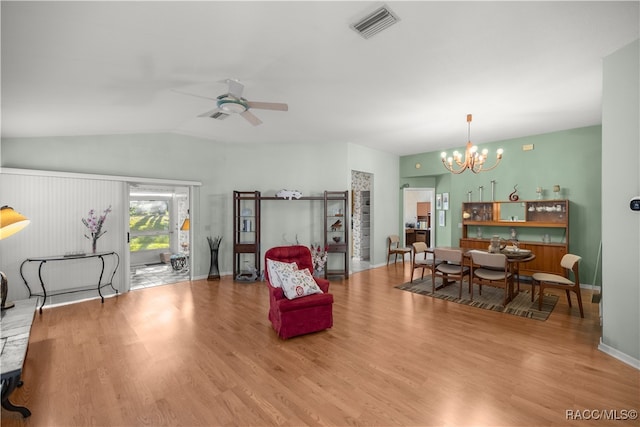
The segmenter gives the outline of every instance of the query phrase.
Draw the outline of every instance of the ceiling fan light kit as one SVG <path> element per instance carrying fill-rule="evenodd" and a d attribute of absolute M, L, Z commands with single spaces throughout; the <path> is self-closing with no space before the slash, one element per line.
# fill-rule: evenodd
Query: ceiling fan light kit
<path fill-rule="evenodd" d="M 248 109 L 247 103 L 242 99 L 236 99 L 228 97 L 221 98 L 217 102 L 218 108 L 226 112 L 231 113 L 235 113 L 239 114 L 242 113 Z"/>
<path fill-rule="evenodd" d="M 215 99 L 216 103 L 216 108 L 200 115 L 197 117 L 205 117 L 222 120 L 233 114 L 238 114 L 254 126 L 260 125 L 262 121 L 248 110 L 253 109 L 260 109 L 278 111 L 288 111 L 288 105 L 284 103 L 260 102 L 251 102 L 241 96 L 245 85 L 234 79 L 226 79 L 221 82 L 228 84 L 228 93 L 221 95 L 216 98 L 177 91 L 179 93 L 206 99 Z"/>
<path fill-rule="evenodd" d="M 454 174 L 460 174 L 468 169 L 477 174 L 482 171 L 489 171 L 497 167 L 501 160 L 502 159 L 503 149 L 501 148 L 497 150 L 497 158 L 496 162 L 493 166 L 485 168 L 484 166 L 488 156 L 488 151 L 485 147 L 482 152 L 478 152 L 478 147 L 472 144 L 470 140 L 470 124 L 472 120 L 472 114 L 467 114 L 468 132 L 468 141 L 466 146 L 464 160 L 461 153 L 457 151 L 454 152 L 452 156 L 448 156 L 446 152 L 441 152 L 441 159 L 443 164 L 447 170 Z M 457 167 L 453 166 L 455 161 Z"/>

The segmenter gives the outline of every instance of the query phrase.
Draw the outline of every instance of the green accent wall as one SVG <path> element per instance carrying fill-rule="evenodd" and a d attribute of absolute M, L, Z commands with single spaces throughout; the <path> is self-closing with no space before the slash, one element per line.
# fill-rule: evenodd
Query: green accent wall
<path fill-rule="evenodd" d="M 561 186 L 561 198 L 570 200 L 569 251 L 583 257 L 580 271 L 582 283 L 600 286 L 601 282 L 601 270 L 599 265 L 596 272 L 596 263 L 601 237 L 601 170 L 602 126 L 594 126 L 481 144 L 479 149 L 488 148 L 491 154 L 499 148 L 504 148 L 503 160 L 495 170 L 477 174 L 467 171 L 458 175 L 450 173 L 443 167 L 439 151 L 400 157 L 400 182 L 411 182 L 428 178 L 435 178 L 436 193 L 449 193 L 450 209 L 446 213 L 446 226 L 437 226 L 438 212 L 435 213 L 436 245 L 441 246 L 458 246 L 461 235 L 461 204 L 468 200 L 468 191 L 472 191 L 472 201 L 479 201 L 479 187 L 483 186 L 483 201 L 491 201 L 491 181 L 495 180 L 495 201 L 507 201 L 516 184 L 520 200 L 533 200 L 537 199 L 536 186 L 544 189 L 544 199 L 553 199 L 552 185 L 557 184 Z M 542 240 L 542 230 L 522 230 L 521 240 Z M 502 237 L 508 237 L 509 227 L 497 230 Z M 521 146 L 533 144 L 534 150 L 524 151 Z M 420 169 L 414 166 L 420 162 Z M 464 151 L 463 145 L 457 150 Z M 492 166 L 492 158 L 487 161 Z M 554 236 L 559 240 L 563 236 Z"/>

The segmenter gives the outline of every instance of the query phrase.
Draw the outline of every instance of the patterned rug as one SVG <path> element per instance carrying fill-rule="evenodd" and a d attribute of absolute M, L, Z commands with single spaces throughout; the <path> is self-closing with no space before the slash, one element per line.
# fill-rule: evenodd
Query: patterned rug
<path fill-rule="evenodd" d="M 543 321 L 547 319 L 553 310 L 558 300 L 558 296 L 545 293 L 545 297 L 543 301 L 542 310 L 538 310 L 538 297 L 531 303 L 531 296 L 528 290 L 521 290 L 516 297 L 505 306 L 502 305 L 504 297 L 504 289 L 487 286 L 483 286 L 482 291 L 482 295 L 478 295 L 478 287 L 474 285 L 474 293 L 473 300 L 470 300 L 467 281 L 463 284 L 462 299 L 458 298 L 459 292 L 459 285 L 457 282 L 436 290 L 435 295 L 431 294 L 431 277 L 426 277 L 423 279 L 414 279 L 413 283 L 408 282 L 397 286 L 395 288 L 419 294 L 434 297 L 452 302 L 489 310 L 501 312 L 514 315 Z M 441 283 L 439 279 L 437 283 Z"/>

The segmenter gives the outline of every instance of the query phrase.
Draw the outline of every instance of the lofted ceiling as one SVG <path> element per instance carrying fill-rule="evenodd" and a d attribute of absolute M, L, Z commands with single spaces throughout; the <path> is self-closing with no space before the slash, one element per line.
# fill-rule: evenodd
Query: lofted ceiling
<path fill-rule="evenodd" d="M 313 1 L 86 2 L 1 2 L 1 54 L 2 138 L 170 132 L 191 135 L 225 143 L 279 143 L 320 144 L 328 142 L 353 143 L 400 155 L 462 147 L 467 141 L 466 114 L 472 113 L 471 140 L 476 143 L 601 124 L 602 68 L 603 58 L 639 37 L 639 1 L 574 2 L 392 1 L 385 3 L 401 21 L 366 40 L 349 26 L 384 3 L 363 1 Z M 256 127 L 236 114 L 222 121 L 197 116 L 216 107 L 215 98 L 227 92 L 226 78 L 238 79 L 245 85 L 243 96 L 250 101 L 287 102 L 289 111 L 250 110 L 264 122 Z M 214 99 L 187 96 L 182 91 Z"/>

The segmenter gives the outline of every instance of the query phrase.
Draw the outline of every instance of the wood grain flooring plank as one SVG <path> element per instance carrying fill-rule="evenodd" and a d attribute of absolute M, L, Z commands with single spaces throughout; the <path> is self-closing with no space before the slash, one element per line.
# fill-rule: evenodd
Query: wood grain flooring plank
<path fill-rule="evenodd" d="M 597 305 L 585 302 L 585 319 L 580 318 L 576 307 L 569 308 L 563 293 L 548 320 L 538 321 L 465 306 L 393 288 L 410 280 L 410 266 L 392 265 L 352 274 L 348 280 L 334 280 L 330 286 L 334 297 L 334 328 L 284 341 L 277 337 L 268 320 L 269 296 L 264 283 L 236 283 L 229 276 L 215 282 L 203 280 L 148 288 L 106 299 L 104 304 L 94 300 L 45 309 L 35 317 L 23 377 L 26 384 L 12 395 L 13 402 L 29 407 L 33 415 L 24 421 L 19 414 L 2 410 L 2 426 L 206 426 L 332 426 L 457 425 L 548 426 L 577 424 L 566 421 L 566 410 L 603 409 L 640 409 L 640 372 L 597 350 L 601 332 Z M 637 420 L 601 421 L 597 425 L 637 425 Z M 583 291 L 583 301 L 590 301 L 590 291 Z"/>

